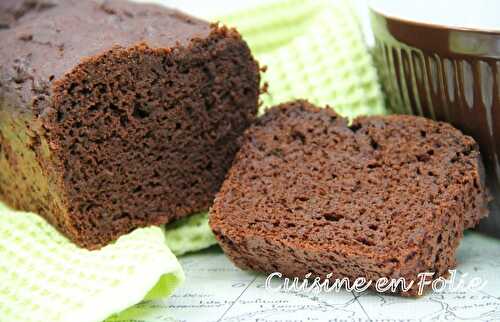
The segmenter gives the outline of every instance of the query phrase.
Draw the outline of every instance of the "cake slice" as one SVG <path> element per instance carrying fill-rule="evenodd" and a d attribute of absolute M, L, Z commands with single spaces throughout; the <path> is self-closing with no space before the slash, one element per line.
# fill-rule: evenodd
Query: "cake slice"
<path fill-rule="evenodd" d="M 235 30 L 210 24 L 177 11 L 154 5 L 139 4 L 126 1 L 62 0 L 8 0 L 0 6 L 4 12 L 0 19 L 0 199 L 13 208 L 39 213 L 77 244 L 89 248 L 98 248 L 137 227 L 165 223 L 208 209 L 239 147 L 237 139 L 254 119 L 257 111 L 259 88 L 259 68 L 247 45 Z"/>
<path fill-rule="evenodd" d="M 434 272 L 436 277 L 445 275 L 455 264 L 455 253 L 465 229 L 473 227 L 487 212 L 488 195 L 485 188 L 481 160 L 476 142 L 450 125 L 419 117 L 402 115 L 362 117 L 355 119 L 351 125 L 329 108 L 319 109 L 304 101 L 296 101 L 272 108 L 246 131 L 242 145 L 214 203 L 210 215 L 210 224 L 224 252 L 240 268 L 268 273 L 279 272 L 288 277 L 304 278 L 308 273 L 323 278 L 332 273 L 332 279 L 362 277 L 375 283 L 379 278 L 403 278 L 416 284 L 403 295 L 416 295 L 419 272 Z"/>

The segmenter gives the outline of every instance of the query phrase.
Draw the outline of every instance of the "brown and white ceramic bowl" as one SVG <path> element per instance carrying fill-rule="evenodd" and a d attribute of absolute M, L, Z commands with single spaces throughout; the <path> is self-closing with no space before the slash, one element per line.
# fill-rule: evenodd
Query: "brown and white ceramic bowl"
<path fill-rule="evenodd" d="M 494 198 L 490 206 L 490 216 L 480 224 L 480 230 L 500 237 L 500 1 L 494 0 L 459 1 L 433 0 L 406 1 L 392 0 L 374 0 L 371 4 L 370 16 L 375 38 L 374 56 L 390 108 L 397 113 L 414 114 L 449 122 L 477 140 L 480 145 L 486 169 L 488 186 Z"/>

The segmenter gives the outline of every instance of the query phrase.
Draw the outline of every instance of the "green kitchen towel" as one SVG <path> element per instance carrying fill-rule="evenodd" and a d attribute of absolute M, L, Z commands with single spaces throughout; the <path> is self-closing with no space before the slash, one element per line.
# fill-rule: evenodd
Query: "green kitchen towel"
<path fill-rule="evenodd" d="M 216 240 L 208 225 L 207 212 L 196 214 L 167 225 L 165 233 L 167 244 L 172 252 L 177 255 L 182 255 L 186 253 L 200 250 L 216 244 Z"/>
<path fill-rule="evenodd" d="M 90 251 L 77 247 L 59 233 L 43 219 L 35 214 L 12 211 L 0 203 L 0 322 L 100 322 L 113 314 L 121 311 L 145 299 L 155 299 L 167 296 L 184 280 L 184 274 L 177 260 L 166 245 L 163 231 L 157 227 L 138 229 L 98 251 Z"/>
<path fill-rule="evenodd" d="M 382 114 L 386 113 L 375 67 L 364 40 L 359 20 L 349 0 L 287 0 L 272 2 L 218 19 L 229 26 L 236 26 L 251 48 L 254 55 L 261 65 L 267 66 L 267 70 L 263 75 L 263 81 L 269 84 L 268 94 L 262 96 L 263 106 L 262 111 L 267 107 L 296 98 L 305 98 L 321 106 L 328 104 L 345 116 L 352 118 L 362 114 Z M 178 255 L 210 246 L 216 242 L 209 228 L 207 214 L 198 214 L 195 220 L 167 227 L 167 240 L 170 248 Z"/>
<path fill-rule="evenodd" d="M 251 48 L 258 61 L 269 68 L 263 75 L 263 81 L 269 83 L 269 95 L 263 95 L 264 108 L 296 98 L 305 98 L 319 105 L 331 105 L 337 112 L 351 118 L 361 114 L 381 114 L 386 112 L 376 70 L 364 40 L 360 22 L 350 0 L 288 0 L 275 2 L 256 8 L 221 18 L 221 21 L 231 26 L 236 26 Z"/>

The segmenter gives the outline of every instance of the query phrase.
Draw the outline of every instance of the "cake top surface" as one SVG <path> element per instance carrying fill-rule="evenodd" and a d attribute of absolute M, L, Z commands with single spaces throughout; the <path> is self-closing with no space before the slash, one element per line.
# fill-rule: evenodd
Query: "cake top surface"
<path fill-rule="evenodd" d="M 177 44 L 186 45 L 191 39 L 206 37 L 211 31 L 208 23 L 186 15 L 178 11 L 151 4 L 141 4 L 118 0 L 107 0 L 103 1 L 91 0 L 6 0 L 0 2 L 0 62 L 1 72 L 0 85 L 7 86 L 6 84 L 13 80 L 18 88 L 26 86 L 35 91 L 45 83 L 61 77 L 83 59 L 103 52 L 115 46 L 129 47 L 143 42 L 154 48 L 170 48 Z"/>
<path fill-rule="evenodd" d="M 329 108 L 319 109 L 301 100 L 272 108 L 246 133 L 242 147 L 213 206 L 211 222 L 232 237 L 257 235 L 291 244 L 300 244 L 301 249 L 313 251 L 318 247 L 334 252 L 342 248 L 361 256 L 366 254 L 388 260 L 396 253 L 403 253 L 419 245 L 434 232 L 441 230 L 446 211 L 450 210 L 456 197 L 461 195 L 465 186 L 474 186 L 476 191 L 469 196 L 485 202 L 485 194 L 481 180 L 479 155 L 475 141 L 447 124 L 413 116 L 375 116 L 355 119 L 351 125 Z M 465 214 L 452 214 L 465 217 Z"/>

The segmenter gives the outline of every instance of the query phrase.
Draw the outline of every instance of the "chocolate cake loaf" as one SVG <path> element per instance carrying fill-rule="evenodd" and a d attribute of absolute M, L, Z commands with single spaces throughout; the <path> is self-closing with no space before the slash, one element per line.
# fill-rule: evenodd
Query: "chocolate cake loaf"
<path fill-rule="evenodd" d="M 473 227 L 487 212 L 488 195 L 485 189 L 482 166 L 477 145 L 474 140 L 449 125 L 414 116 L 374 116 L 355 119 L 351 125 L 329 108 L 319 109 L 304 101 L 297 101 L 272 108 L 247 130 L 241 147 L 210 212 L 210 224 L 225 253 L 241 268 L 269 273 L 279 271 L 285 276 L 303 278 L 310 272 L 315 276 L 324 278 L 332 272 L 332 279 L 362 277 L 374 282 L 380 278 L 404 278 L 415 283 L 404 295 L 415 295 L 418 283 L 417 274 L 423 272 L 434 272 L 436 277 L 444 275 L 455 265 L 455 253 L 465 229 Z"/>
<path fill-rule="evenodd" d="M 39 0 L 7 0 L 1 4 L 0 41 L 0 199 L 15 208 L 39 213 L 77 244 L 89 248 L 100 247 L 137 227 L 168 222 L 208 208 L 218 190 L 239 146 L 236 140 L 253 120 L 257 111 L 259 88 L 259 69 L 246 44 L 235 30 L 204 22 L 177 11 L 154 5 L 135 4 L 127 1 Z"/>

